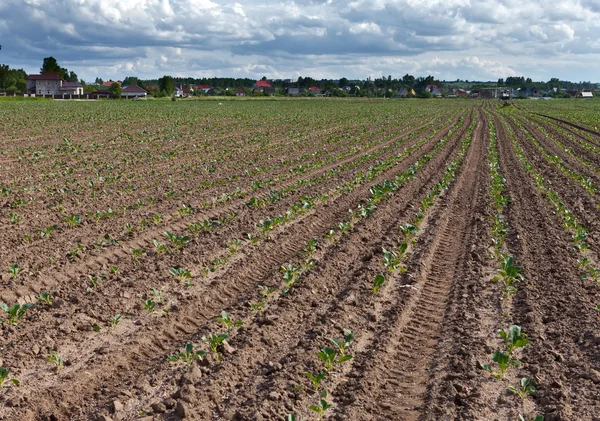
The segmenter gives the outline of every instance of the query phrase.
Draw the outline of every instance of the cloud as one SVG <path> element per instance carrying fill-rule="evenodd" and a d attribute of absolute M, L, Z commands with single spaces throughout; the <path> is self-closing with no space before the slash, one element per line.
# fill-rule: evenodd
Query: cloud
<path fill-rule="evenodd" d="M 362 78 L 390 74 L 398 78 L 408 72 L 417 75 L 433 74 L 446 79 L 492 79 L 514 75 L 526 75 L 535 79 L 551 76 L 576 80 L 595 79 L 594 69 L 600 62 L 600 0 L 556 0 L 550 3 L 537 0 L 283 0 L 260 2 L 253 0 L 40 0 L 1 0 L 0 5 L 0 61 L 33 73 L 38 70 L 44 57 L 52 55 L 64 66 L 74 70 L 87 81 L 97 77 L 118 79 L 130 74 L 150 79 L 167 74 L 187 76 L 293 77 L 297 76 Z M 586 62 L 586 66 L 568 65 L 569 61 Z"/>

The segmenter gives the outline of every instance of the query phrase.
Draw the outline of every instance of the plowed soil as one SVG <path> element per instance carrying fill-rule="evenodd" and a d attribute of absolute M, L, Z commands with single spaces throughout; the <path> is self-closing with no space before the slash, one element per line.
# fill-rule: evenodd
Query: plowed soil
<path fill-rule="evenodd" d="M 592 272 L 600 269 L 598 190 L 600 180 L 599 133 L 584 123 L 484 101 L 204 101 L 7 105 L 0 112 L 0 267 L 0 303 L 33 305 L 14 321 L 0 309 L 0 366 L 10 371 L 0 390 L 0 420 L 317 420 L 321 399 L 328 404 L 322 419 L 339 420 L 532 420 L 539 414 L 547 421 L 600 420 L 600 287 Z M 497 330 L 519 325 L 531 343 L 512 354 L 520 362 L 497 380 L 484 367 L 504 345 Z M 493 253 L 494 217 L 500 213 L 507 231 L 499 253 L 514 258 L 523 277 L 510 295 L 503 294 L 497 277 L 503 260 Z M 496 151 L 507 204 L 495 208 L 489 152 Z M 575 248 L 574 233 L 551 199 L 550 189 L 586 233 L 586 248 Z M 536 387 L 522 398 L 508 390 L 523 377 Z M 340 339 L 350 331 L 353 335 L 345 350 L 347 361 L 331 339 Z M 329 347 L 336 355 L 330 368 L 317 353 Z M 187 362 L 180 353 L 187 347 L 203 353 Z M 213 350 L 209 344 L 210 335 L 227 335 Z M 324 376 L 316 389 L 307 374 Z M 235 321 L 229 327 L 222 321 L 224 311 Z M 372 286 L 380 274 L 385 280 L 377 291 Z M 22 127 L 21 120 L 40 122 L 36 127 Z M 102 120 L 104 130 L 89 122 Z M 385 259 L 398 258 L 393 268 Z"/>

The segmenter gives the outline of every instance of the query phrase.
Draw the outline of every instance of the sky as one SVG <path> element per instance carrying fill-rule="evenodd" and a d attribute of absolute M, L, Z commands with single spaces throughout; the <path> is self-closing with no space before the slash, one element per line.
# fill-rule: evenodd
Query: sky
<path fill-rule="evenodd" d="M 166 75 L 186 77 L 238 77 L 280 79 L 303 77 L 364 79 L 391 75 L 398 79 L 407 73 L 417 76 L 432 75 L 441 80 L 495 80 L 512 76 L 525 76 L 537 81 L 547 81 L 553 77 L 574 81 L 600 81 L 600 0 L 292 0 L 240 0 L 231 2 L 222 0 L 0 0 L 0 63 L 38 74 L 44 57 L 54 56 L 61 66 L 75 71 L 80 78 L 90 82 L 96 78 L 121 80 L 128 75 L 148 79 Z"/>

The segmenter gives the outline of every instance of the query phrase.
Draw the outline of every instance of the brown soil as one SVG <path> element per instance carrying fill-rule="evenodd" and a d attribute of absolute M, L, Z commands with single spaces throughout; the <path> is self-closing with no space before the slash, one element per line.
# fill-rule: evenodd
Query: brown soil
<path fill-rule="evenodd" d="M 507 131 L 517 126 L 504 123 L 494 103 L 472 102 L 457 109 L 436 105 L 385 125 L 321 126 L 309 107 L 292 127 L 251 125 L 258 139 L 271 134 L 270 144 L 252 143 L 243 119 L 224 116 L 213 136 L 227 136 L 223 160 L 212 173 L 192 173 L 126 150 L 128 136 L 142 131 L 147 121 L 108 131 L 107 136 L 122 137 L 122 145 L 109 153 L 137 158 L 140 177 L 103 186 L 110 194 L 97 200 L 89 198 L 94 189 L 82 181 L 79 202 L 63 202 L 68 211 L 62 212 L 41 192 L 32 192 L 37 201 L 14 208 L 15 195 L 0 196 L 4 213 L 17 212 L 25 218 L 14 226 L 6 216 L 0 224 L 2 271 L 0 302 L 34 302 L 41 291 L 56 292 L 52 306 L 37 303 L 16 326 L 0 325 L 0 366 L 8 367 L 22 385 L 0 387 L 0 420 L 284 420 L 291 413 L 306 421 L 319 418 L 308 408 L 319 400 L 305 374 L 325 370 L 316 353 L 349 328 L 357 336 L 347 350 L 353 359 L 335 365 L 322 383 L 332 408 L 325 412 L 324 420 L 517 420 L 519 414 L 544 414 L 546 421 L 600 419 L 600 320 L 594 306 L 600 303 L 597 287 L 588 279 L 581 279 L 569 232 L 562 225 L 550 203 L 518 160 Z M 501 171 L 511 200 L 504 213 L 509 227 L 506 250 L 517 259 L 525 277 L 514 296 L 504 301 L 492 279 L 499 267 L 490 254 L 491 207 L 488 156 L 490 119 L 495 125 Z M 590 249 L 597 254 L 598 224 L 594 201 L 538 155 L 521 133 L 514 132 L 526 155 L 590 231 Z M 457 158 L 465 136 L 471 140 L 450 187 L 430 207 L 403 263 L 407 273 L 388 272 L 383 265 L 384 252 L 398 247 L 399 227 L 411 221 L 423 200 Z M 480 367 L 501 344 L 496 330 L 518 323 L 533 342 L 518 355 L 524 365 L 497 381 Z M 55 223 L 67 214 L 108 207 L 112 197 L 131 205 L 152 195 L 157 201 L 98 222 L 90 220 L 71 230 L 63 224 L 47 238 L 37 237 L 30 245 L 22 242 L 23 233 Z M 187 344 L 210 351 L 202 337 L 226 331 L 216 320 L 224 310 L 245 324 L 230 329 L 228 340 L 218 350 L 187 365 L 167 361 Z M 208 138 L 205 158 L 188 147 L 197 131 L 185 125 L 166 130 L 148 130 L 147 137 L 169 137 L 174 129 L 183 134 L 175 161 L 199 169 L 221 153 Z M 406 172 L 428 153 L 431 158 L 364 218 L 349 218 L 348 209 L 357 212 L 372 196 L 372 188 Z M 0 143 L 8 145 L 0 185 L 27 185 L 26 169 L 18 159 L 12 126 L 6 123 Z M 305 264 L 307 242 L 318 239 L 311 266 L 285 294 L 281 266 Z M 505 389 L 523 376 L 534 379 L 538 392 L 522 401 Z M 164 231 L 192 237 L 183 249 L 158 254 L 152 240 L 169 245 Z M 30 129 L 31 142 L 53 154 L 52 161 L 63 159 L 57 144 Z M 259 223 L 303 206 L 290 220 L 261 235 Z M 186 227 L 191 223 L 221 219 L 222 224 L 194 237 Z M 151 219 L 154 214 L 166 215 L 161 223 L 126 233 L 121 227 Z M 94 171 L 79 165 L 96 155 L 88 150 L 68 163 L 87 177 Z M 163 157 L 174 149 L 159 140 L 139 148 Z M 192 284 L 184 287 L 168 270 L 179 266 L 190 270 Z M 143 304 L 153 289 L 162 289 L 162 300 L 150 314 Z M 248 303 L 262 300 L 258 286 L 274 288 L 260 312 L 253 312 Z M 267 200 L 274 190 L 283 194 L 260 208 L 247 206 L 251 198 Z M 54 371 L 47 358 L 53 350 L 64 358 L 63 368 Z M 371 288 L 376 274 L 386 273 L 386 282 L 376 295 Z M 14 280 L 5 270 L 14 261 L 26 270 Z M 573 171 L 591 171 L 578 161 L 560 154 Z M 70 261 L 64 255 L 80 242 L 85 250 Z M 537 139 L 541 135 L 525 117 L 520 118 Z M 562 152 L 548 141 L 539 139 L 552 154 Z M 183 203 L 194 209 L 190 215 L 177 215 Z M 65 123 L 57 123 L 56 134 L 67 135 Z M 214 201 L 239 188 L 244 194 Z M 147 250 L 136 262 L 130 249 Z M 122 320 L 112 328 L 109 319 L 119 313 Z M 44 177 L 35 173 L 32 180 L 44 186 Z M 169 189 L 178 191 L 173 200 L 163 195 Z M 89 276 L 98 277 L 98 288 L 92 288 Z M 56 179 L 69 186 L 70 174 Z M 242 240 L 234 253 L 230 247 L 236 239 Z M 102 240 L 107 232 L 118 242 Z M 140 190 L 118 190 L 130 184 Z M 249 232 L 260 240 L 246 241 Z M 39 167 L 51 170 L 50 160 Z M 394 164 L 374 171 L 386 161 Z M 438 141 L 448 139 L 438 151 Z"/>

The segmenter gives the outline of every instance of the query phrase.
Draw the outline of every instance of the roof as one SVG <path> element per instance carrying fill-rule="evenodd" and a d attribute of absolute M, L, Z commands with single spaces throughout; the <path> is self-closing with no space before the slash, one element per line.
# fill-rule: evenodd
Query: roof
<path fill-rule="evenodd" d="M 308 89 L 311 91 L 318 91 L 322 90 L 320 88 L 316 86 L 313 86 Z"/>
<path fill-rule="evenodd" d="M 581 92 L 582 97 L 587 98 L 593 98 L 593 94 L 592 92 L 588 92 L 582 91 L 584 92 Z"/>
<path fill-rule="evenodd" d="M 257 80 L 256 82 L 256 86 L 259 87 L 271 87 L 271 86 L 270 82 L 261 80 Z"/>
<path fill-rule="evenodd" d="M 130 85 L 122 89 L 122 93 L 144 93 L 148 92 L 144 89 L 136 85 Z"/>
<path fill-rule="evenodd" d="M 83 87 L 83 85 L 77 82 L 63 82 L 62 87 L 63 88 L 67 88 L 71 89 L 72 88 Z"/>
<path fill-rule="evenodd" d="M 198 85 L 194 88 L 199 89 L 209 89 L 212 87 L 209 85 L 205 84 L 203 85 Z"/>
<path fill-rule="evenodd" d="M 29 75 L 27 79 L 28 80 L 60 80 L 60 77 L 59 72 L 45 72 L 45 73 L 34 75 Z"/>
<path fill-rule="evenodd" d="M 104 86 L 112 86 L 113 83 L 115 83 L 119 84 L 120 87 L 122 84 L 122 82 L 114 81 L 103 81 L 102 84 Z"/>

